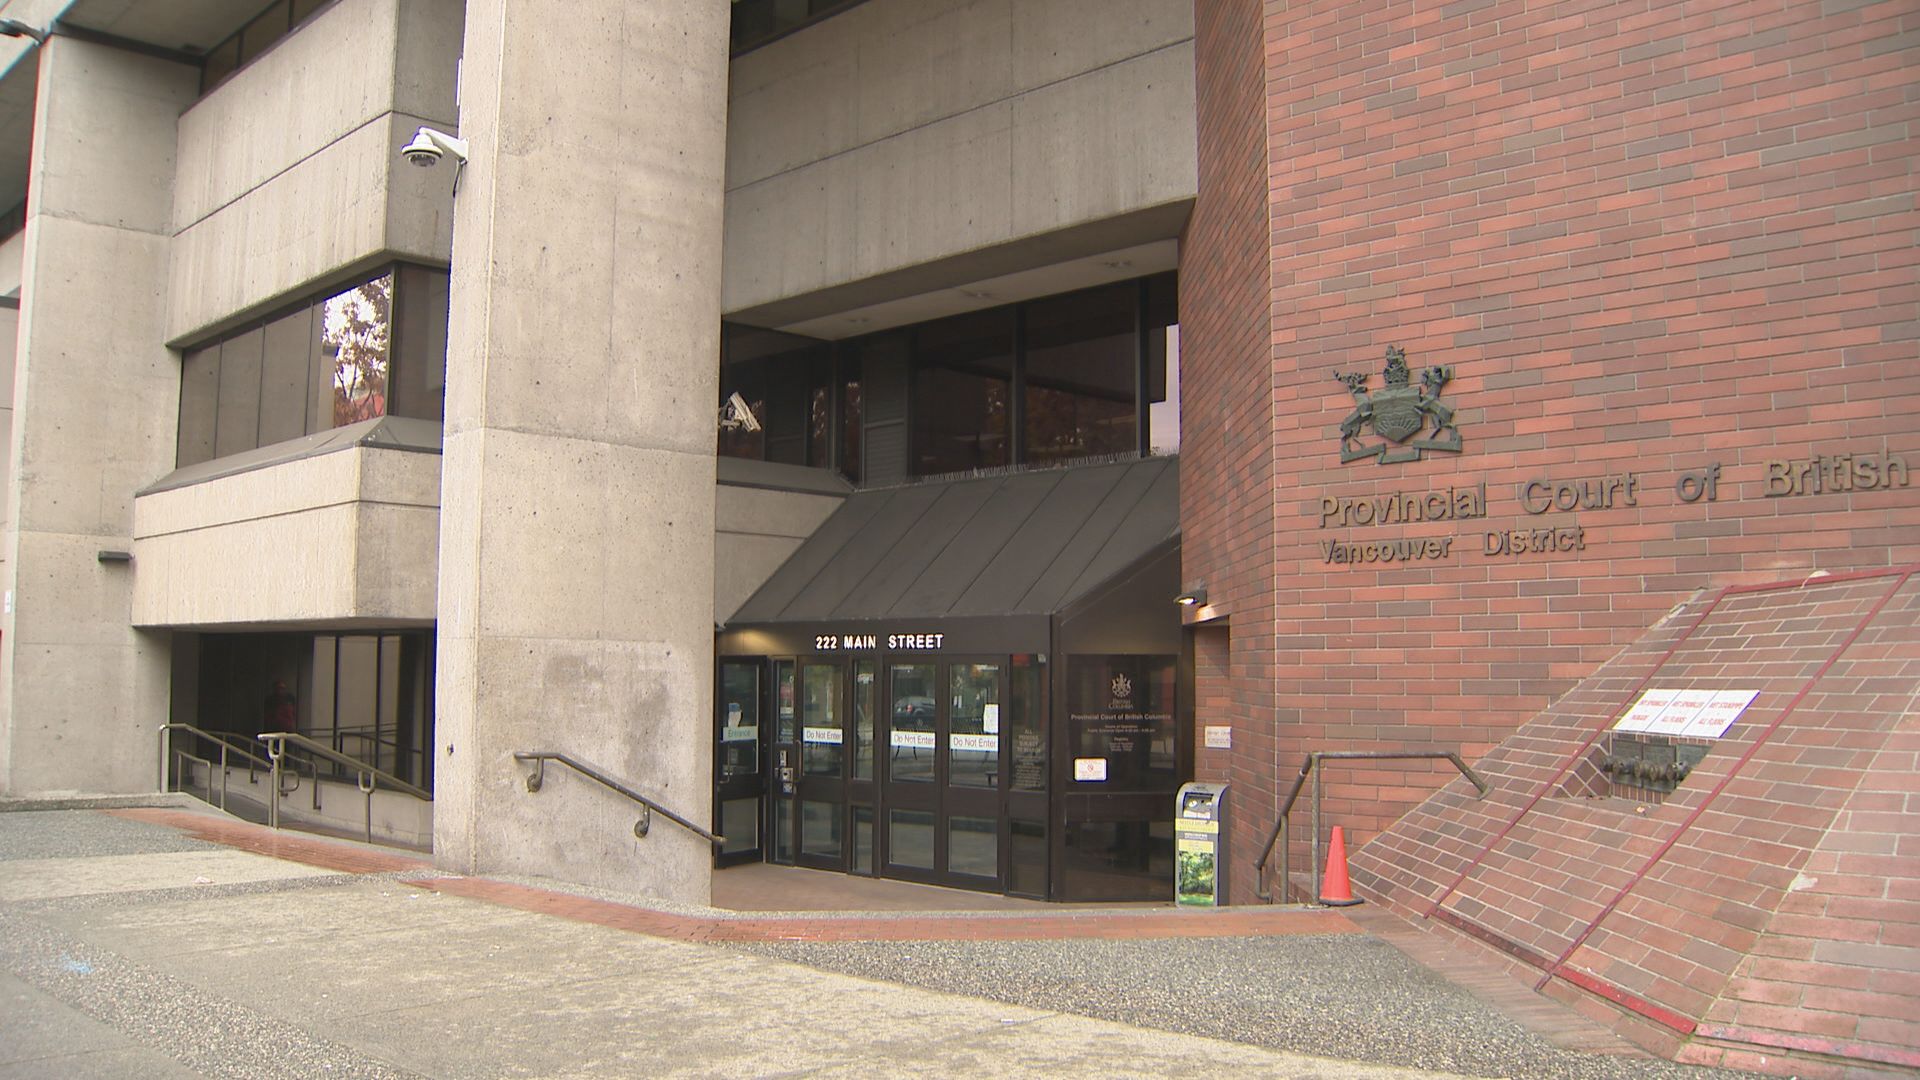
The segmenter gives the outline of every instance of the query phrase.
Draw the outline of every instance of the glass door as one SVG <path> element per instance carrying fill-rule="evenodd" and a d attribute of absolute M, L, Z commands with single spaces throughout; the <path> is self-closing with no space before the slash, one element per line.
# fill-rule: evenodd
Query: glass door
<path fill-rule="evenodd" d="M 775 721 L 771 741 L 771 761 L 767 857 L 776 864 L 791 865 L 795 862 L 796 803 L 798 792 L 800 754 L 801 750 L 794 660 L 782 659 L 772 662 Z"/>
<path fill-rule="evenodd" d="M 846 752 L 845 663 L 804 660 L 799 662 L 800 769 L 797 796 L 798 864 L 824 869 L 846 870 Z"/>
<path fill-rule="evenodd" d="M 766 791 L 765 775 L 761 767 L 763 737 L 762 716 L 764 660 L 723 660 L 720 665 L 717 715 L 714 824 L 725 841 L 716 855 L 716 865 L 721 867 L 761 860 L 761 829 Z"/>
<path fill-rule="evenodd" d="M 1001 716 L 1003 664 L 995 662 L 956 662 L 945 665 L 946 767 L 941 826 L 945 832 L 946 873 L 956 878 L 972 878 L 971 885 L 997 885 L 1001 878 L 999 840 L 1001 833 Z"/>
<path fill-rule="evenodd" d="M 937 720 L 937 665 L 933 663 L 898 663 L 887 665 L 885 690 L 887 728 L 882 776 L 882 849 L 886 876 L 926 881 L 934 880 L 939 865 L 936 841 L 938 725 Z"/>
<path fill-rule="evenodd" d="M 1004 694 L 1002 665 L 997 662 L 893 662 L 886 667 L 884 759 L 880 773 L 880 844 L 886 876 L 973 888 L 996 887 L 1002 879 L 1000 851 L 1002 771 L 1000 707 Z"/>

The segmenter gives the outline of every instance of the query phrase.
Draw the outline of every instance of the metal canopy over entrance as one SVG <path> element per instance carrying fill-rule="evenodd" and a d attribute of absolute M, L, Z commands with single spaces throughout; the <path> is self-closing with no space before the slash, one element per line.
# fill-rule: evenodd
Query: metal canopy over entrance
<path fill-rule="evenodd" d="M 1177 463 L 1167 457 L 994 476 L 855 493 L 756 593 L 718 636 L 715 815 L 729 843 L 719 862 L 769 861 L 1053 899 L 1137 899 L 1170 896 L 1173 792 L 1191 772 L 1179 616 Z"/>

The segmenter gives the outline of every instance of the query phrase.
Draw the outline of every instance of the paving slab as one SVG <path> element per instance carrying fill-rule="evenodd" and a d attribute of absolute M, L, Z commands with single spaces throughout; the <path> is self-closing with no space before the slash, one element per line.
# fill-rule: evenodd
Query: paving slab
<path fill-rule="evenodd" d="M 112 811 L 94 822 L 30 813 L 0 837 L 0 1077 L 535 1077 L 1186 1077 L 1205 1070 L 1260 1077 L 1433 1080 L 1472 1076 L 1664 1079 L 1721 1075 L 1656 1061 L 1570 1053 L 1548 1046 L 1336 913 L 1007 910 L 929 913 L 936 897 L 905 897 L 891 913 L 752 914 L 668 906 L 526 879 L 501 881 L 440 874 L 416 860 L 177 810 Z M 170 850 L 169 828 L 189 846 Z"/>
<path fill-rule="evenodd" d="M 0 904 L 92 894 L 188 888 L 192 886 L 273 881 L 326 876 L 330 871 L 238 851 L 210 848 L 186 851 L 70 858 L 17 859 L 6 862 L 7 872 L 0 880 Z"/>

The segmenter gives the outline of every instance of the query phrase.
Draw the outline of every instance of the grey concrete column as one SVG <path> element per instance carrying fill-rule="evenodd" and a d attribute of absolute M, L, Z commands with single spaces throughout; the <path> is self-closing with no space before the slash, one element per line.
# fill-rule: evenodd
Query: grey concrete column
<path fill-rule="evenodd" d="M 23 265 L 9 481 L 14 507 L 0 583 L 7 601 L 0 616 L 0 748 L 0 793 L 129 792 L 156 788 L 155 729 L 167 712 L 166 642 L 130 628 L 131 577 L 138 567 L 98 561 L 98 551 L 130 549 L 133 493 L 173 467 L 179 362 L 162 344 L 177 118 L 197 92 L 198 71 L 151 57 L 58 37 L 41 48 Z"/>
<path fill-rule="evenodd" d="M 710 848 L 658 816 L 647 839 L 633 836 L 636 808 L 613 793 L 551 769 L 543 791 L 529 794 L 513 751 L 555 750 L 586 759 L 698 822 L 710 818 L 714 444 L 729 3 L 719 0 L 581 4 L 575 0 L 471 0 L 467 8 L 460 133 L 473 147 L 455 205 L 441 525 L 435 859 L 458 872 L 527 872 L 700 903 L 708 897 Z"/>

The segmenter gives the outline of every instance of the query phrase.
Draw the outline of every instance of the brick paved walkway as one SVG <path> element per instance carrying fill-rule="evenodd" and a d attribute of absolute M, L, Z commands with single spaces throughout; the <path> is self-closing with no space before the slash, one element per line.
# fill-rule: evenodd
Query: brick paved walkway
<path fill-rule="evenodd" d="M 785 915 L 681 914 L 582 896 L 558 890 L 487 879 L 438 875 L 428 860 L 294 832 L 283 831 L 188 810 L 141 808 L 107 811 L 115 816 L 176 828 L 206 842 L 344 873 L 422 873 L 402 880 L 414 887 L 602 926 L 687 942 L 1028 940 L 1204 938 L 1360 933 L 1359 927 L 1336 911 L 1273 909 L 1184 910 L 1157 908 L 1118 910 L 1061 906 L 1017 914 L 987 912 L 887 914 L 855 913 L 812 913 Z"/>

